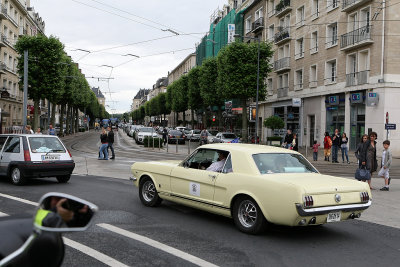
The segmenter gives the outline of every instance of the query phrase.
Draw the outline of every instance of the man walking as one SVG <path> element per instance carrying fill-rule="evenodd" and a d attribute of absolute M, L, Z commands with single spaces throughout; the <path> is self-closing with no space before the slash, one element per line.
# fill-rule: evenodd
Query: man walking
<path fill-rule="evenodd" d="M 56 132 L 51 123 L 49 126 L 48 133 L 48 135 L 56 135 Z"/>
<path fill-rule="evenodd" d="M 287 150 L 288 149 L 292 146 L 293 138 L 292 130 L 291 129 L 287 129 L 287 134 L 285 135 L 284 142 L 284 146 Z"/>
<path fill-rule="evenodd" d="M 332 137 L 332 163 L 339 163 L 337 158 L 338 154 L 338 150 L 341 142 L 340 141 L 340 134 L 338 129 L 335 129 L 335 132 L 333 136 Z"/>
<path fill-rule="evenodd" d="M 163 140 L 163 144 L 166 145 L 167 142 L 167 138 L 168 132 L 166 128 L 167 127 L 164 127 L 162 133 Z"/>
<path fill-rule="evenodd" d="M 107 139 L 108 143 L 107 152 L 109 148 L 110 150 L 111 148 L 111 151 L 112 155 L 110 159 L 115 159 L 115 155 L 113 146 L 114 140 L 114 134 L 111 126 L 108 126 L 107 129 L 108 130 L 107 135 Z"/>

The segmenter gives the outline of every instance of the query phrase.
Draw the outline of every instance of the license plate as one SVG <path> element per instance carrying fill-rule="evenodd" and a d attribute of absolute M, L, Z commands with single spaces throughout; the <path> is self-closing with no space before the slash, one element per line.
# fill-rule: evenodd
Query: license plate
<path fill-rule="evenodd" d="M 43 161 L 56 160 L 60 160 L 60 155 L 42 155 L 42 159 Z"/>
<path fill-rule="evenodd" d="M 341 219 L 341 213 L 340 211 L 338 212 L 332 212 L 328 214 L 327 220 L 328 224 L 330 222 L 339 222 Z"/>

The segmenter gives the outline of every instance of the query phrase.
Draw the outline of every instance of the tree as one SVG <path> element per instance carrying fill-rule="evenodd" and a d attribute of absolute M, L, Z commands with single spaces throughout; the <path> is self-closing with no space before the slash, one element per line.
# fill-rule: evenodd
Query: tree
<path fill-rule="evenodd" d="M 264 126 L 273 130 L 278 129 L 284 128 L 284 122 L 280 117 L 276 116 L 270 116 L 264 120 Z"/>
<path fill-rule="evenodd" d="M 202 101 L 200 86 L 199 81 L 200 79 L 201 67 L 196 67 L 192 69 L 191 69 L 188 74 L 188 106 L 191 110 L 191 116 L 192 120 L 191 121 L 192 129 L 194 129 L 194 114 L 195 110 L 197 110 L 202 107 L 203 99 Z"/>
<path fill-rule="evenodd" d="M 240 99 L 242 107 L 242 137 L 247 141 L 247 127 L 248 123 L 247 112 L 247 99 L 256 97 L 257 79 L 257 66 L 258 62 L 257 58 L 258 48 L 258 43 L 254 43 L 247 44 L 240 42 L 235 42 L 230 45 L 224 47 L 219 53 L 217 57 L 218 79 L 218 88 L 225 99 Z M 265 99 L 266 91 L 264 80 L 268 75 L 271 70 L 270 62 L 273 52 L 269 43 L 260 42 L 260 44 L 259 93 L 259 99 Z"/>
<path fill-rule="evenodd" d="M 61 63 L 64 55 L 63 44 L 56 38 L 52 36 L 48 37 L 40 34 L 36 36 L 23 36 L 19 38 L 15 47 L 20 56 L 18 59 L 18 72 L 21 78 L 23 78 L 24 68 L 24 51 L 27 50 L 29 54 L 28 77 L 28 83 L 30 87 L 28 91 L 28 97 L 34 101 L 34 120 L 33 127 L 37 128 L 39 124 L 39 116 L 38 112 L 39 108 L 39 101 L 46 98 L 52 101 L 58 102 L 62 93 L 64 79 L 63 78 L 63 71 L 64 67 Z"/>

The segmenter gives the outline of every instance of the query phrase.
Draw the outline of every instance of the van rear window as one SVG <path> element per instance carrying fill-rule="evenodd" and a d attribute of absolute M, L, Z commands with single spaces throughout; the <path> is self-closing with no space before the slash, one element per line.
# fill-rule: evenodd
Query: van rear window
<path fill-rule="evenodd" d="M 66 152 L 64 147 L 60 141 L 56 138 L 48 137 L 29 137 L 29 142 L 32 153 L 64 153 Z"/>

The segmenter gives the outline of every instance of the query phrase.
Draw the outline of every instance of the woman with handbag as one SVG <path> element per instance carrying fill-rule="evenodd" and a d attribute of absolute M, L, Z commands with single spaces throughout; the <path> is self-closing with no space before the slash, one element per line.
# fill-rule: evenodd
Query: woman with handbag
<path fill-rule="evenodd" d="M 377 169 L 376 147 L 376 141 L 377 136 L 376 132 L 371 132 L 369 135 L 369 140 L 365 141 L 362 145 L 360 149 L 359 156 L 359 165 L 361 165 L 361 168 L 365 168 L 369 171 L 370 175 L 366 180 L 368 183 L 371 189 L 373 189 L 371 186 L 371 179 L 372 175 Z"/>

